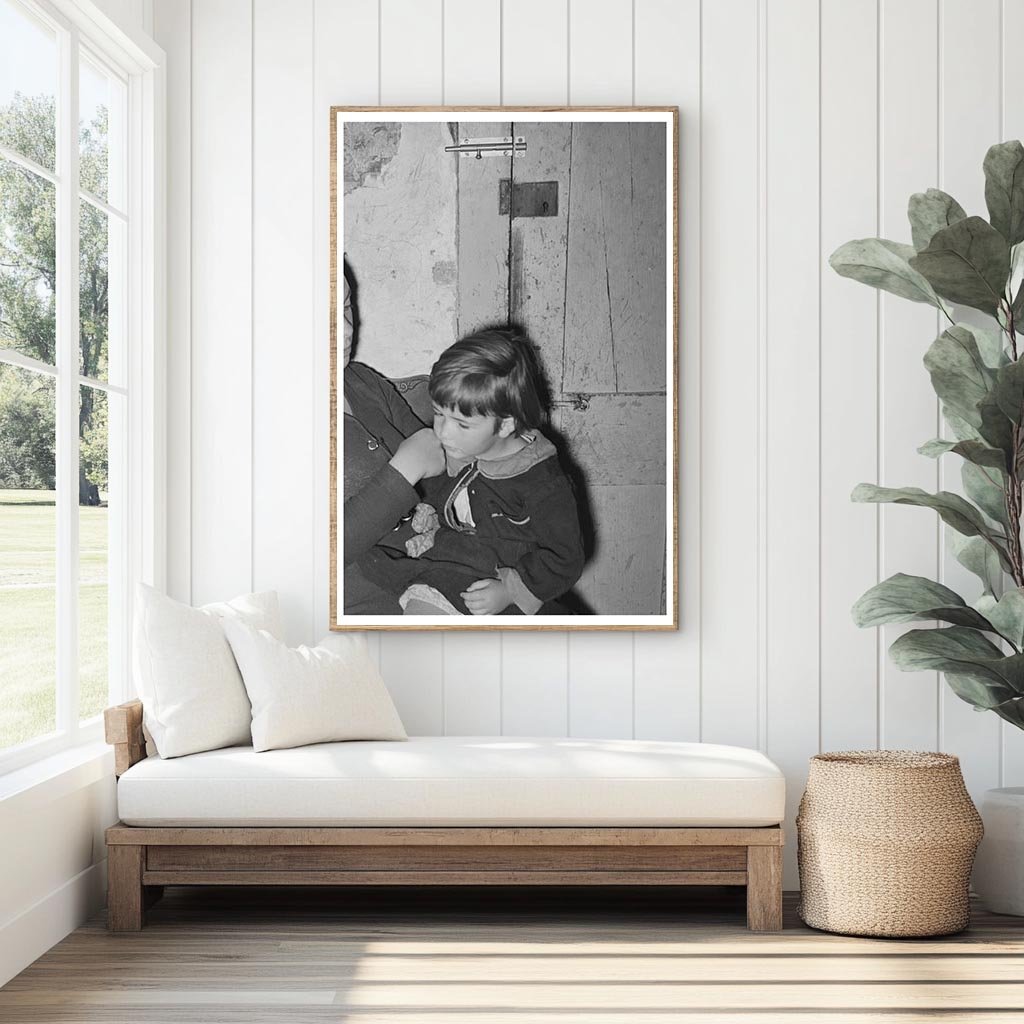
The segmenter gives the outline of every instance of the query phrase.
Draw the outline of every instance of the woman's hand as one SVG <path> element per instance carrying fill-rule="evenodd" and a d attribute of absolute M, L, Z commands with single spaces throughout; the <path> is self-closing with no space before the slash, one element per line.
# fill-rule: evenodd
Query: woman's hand
<path fill-rule="evenodd" d="M 508 589 L 502 581 L 497 579 L 487 579 L 474 582 L 461 595 L 467 607 L 473 615 L 495 614 L 501 611 L 511 603 L 512 599 Z"/>
<path fill-rule="evenodd" d="M 445 468 L 444 452 L 433 430 L 426 427 L 409 436 L 403 441 L 389 462 L 412 486 L 424 478 L 440 474 Z"/>

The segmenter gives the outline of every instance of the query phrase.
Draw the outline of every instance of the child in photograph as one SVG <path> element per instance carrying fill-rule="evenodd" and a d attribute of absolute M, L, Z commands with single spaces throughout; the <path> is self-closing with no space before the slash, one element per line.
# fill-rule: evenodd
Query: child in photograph
<path fill-rule="evenodd" d="M 406 614 L 535 614 L 568 592 L 578 581 L 585 561 L 578 512 L 572 488 L 560 465 L 554 445 L 539 431 L 545 414 L 534 353 L 527 337 L 512 328 L 476 332 L 449 347 L 433 365 L 429 385 L 434 414 L 433 429 L 445 452 L 446 472 L 421 482 L 423 499 L 411 521 L 380 542 L 363 565 L 368 575 L 397 594 Z"/>

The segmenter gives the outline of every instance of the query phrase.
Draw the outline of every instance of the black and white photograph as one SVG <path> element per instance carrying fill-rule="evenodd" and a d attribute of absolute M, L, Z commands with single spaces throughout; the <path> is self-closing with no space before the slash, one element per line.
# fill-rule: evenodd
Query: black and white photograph
<path fill-rule="evenodd" d="M 676 506 L 677 253 L 675 108 L 557 109 L 333 108 L 331 169 L 332 629 L 500 628 L 672 629 L 678 626 Z"/>

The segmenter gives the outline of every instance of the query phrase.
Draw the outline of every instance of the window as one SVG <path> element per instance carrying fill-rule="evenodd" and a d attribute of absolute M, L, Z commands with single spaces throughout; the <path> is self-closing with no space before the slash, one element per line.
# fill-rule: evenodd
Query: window
<path fill-rule="evenodd" d="M 154 577 L 157 445 L 154 386 L 156 247 L 154 53 L 129 51 L 93 16 L 76 23 L 77 7 L 63 3 L 59 12 L 40 0 L 0 0 L 0 772 L 101 735 L 101 710 L 130 694 L 128 628 L 133 580 Z"/>

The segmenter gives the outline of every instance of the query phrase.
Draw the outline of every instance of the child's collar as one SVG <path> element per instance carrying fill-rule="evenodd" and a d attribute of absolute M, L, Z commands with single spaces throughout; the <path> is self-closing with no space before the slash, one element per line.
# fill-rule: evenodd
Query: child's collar
<path fill-rule="evenodd" d="M 521 475 L 535 465 L 555 455 L 556 451 L 553 444 L 539 430 L 523 436 L 527 443 L 524 447 L 509 455 L 496 459 L 475 459 L 476 467 L 480 475 L 489 479 L 506 479 Z M 473 459 L 455 460 L 446 455 L 448 476 L 455 477 L 467 466 L 474 462 Z"/>

